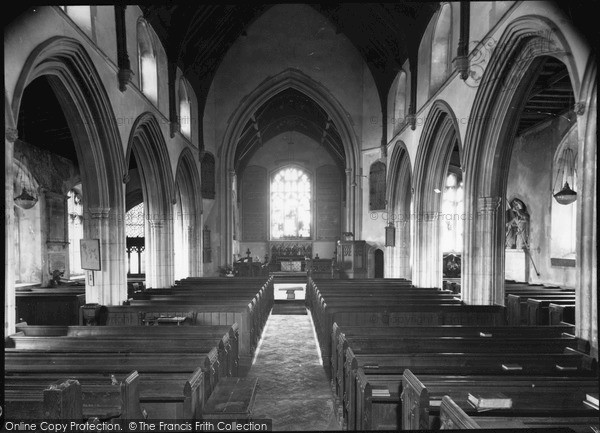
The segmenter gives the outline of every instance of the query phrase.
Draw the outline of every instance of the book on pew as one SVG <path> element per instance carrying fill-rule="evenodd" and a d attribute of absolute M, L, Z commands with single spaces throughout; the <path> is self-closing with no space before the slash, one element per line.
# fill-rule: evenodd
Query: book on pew
<path fill-rule="evenodd" d="M 521 365 L 517 364 L 502 364 L 502 366 L 503 370 L 510 371 L 519 371 L 523 369 Z"/>
<path fill-rule="evenodd" d="M 480 337 L 488 337 L 486 338 L 492 337 L 492 333 L 486 332 L 481 332 L 479 333 Z"/>
<path fill-rule="evenodd" d="M 556 365 L 556 369 L 560 371 L 576 371 L 577 369 L 577 367 L 575 366 L 565 366 L 557 364 Z"/>
<path fill-rule="evenodd" d="M 430 401 L 430 406 L 433 407 L 440 407 L 442 402 L 442 398 L 431 398 Z"/>
<path fill-rule="evenodd" d="M 468 401 L 478 410 L 501 409 L 508 409 L 512 408 L 512 399 L 508 397 L 502 393 L 496 392 L 476 392 L 468 394 Z"/>
<path fill-rule="evenodd" d="M 378 388 L 374 388 L 376 389 L 372 389 L 372 396 L 375 397 L 389 397 L 390 395 L 389 389 L 385 388 L 386 389 Z"/>
<path fill-rule="evenodd" d="M 584 400 L 584 404 L 596 410 L 599 410 L 599 397 L 598 393 L 593 393 L 589 394 L 590 393 L 586 394 L 586 400 Z"/>

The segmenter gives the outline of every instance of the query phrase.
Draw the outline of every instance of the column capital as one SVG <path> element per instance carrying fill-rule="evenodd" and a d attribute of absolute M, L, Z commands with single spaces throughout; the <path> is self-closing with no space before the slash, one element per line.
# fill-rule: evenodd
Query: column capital
<path fill-rule="evenodd" d="M 581 116 L 584 114 L 585 114 L 586 109 L 586 105 L 585 102 L 576 102 L 573 108 L 575 113 L 577 116 Z"/>
<path fill-rule="evenodd" d="M 108 207 L 92 207 L 88 209 L 91 218 L 96 219 L 106 219 L 110 216 L 109 215 L 111 209 Z"/>

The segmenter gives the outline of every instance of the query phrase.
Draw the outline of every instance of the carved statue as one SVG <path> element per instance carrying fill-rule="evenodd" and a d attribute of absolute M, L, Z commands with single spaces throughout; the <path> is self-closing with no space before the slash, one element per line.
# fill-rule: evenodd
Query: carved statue
<path fill-rule="evenodd" d="M 529 249 L 529 232 L 530 216 L 524 203 L 518 199 L 513 199 L 510 203 L 510 207 L 506 212 L 506 249 Z"/>

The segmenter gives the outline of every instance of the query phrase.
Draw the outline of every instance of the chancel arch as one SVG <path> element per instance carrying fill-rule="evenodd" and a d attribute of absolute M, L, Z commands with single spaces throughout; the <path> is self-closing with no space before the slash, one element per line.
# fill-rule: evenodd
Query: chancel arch
<path fill-rule="evenodd" d="M 427 117 L 420 140 L 414 168 L 414 175 L 415 194 L 414 199 L 415 239 L 413 261 L 413 281 L 416 287 L 442 287 L 442 274 L 443 254 L 441 242 L 442 207 L 443 191 L 446 184 L 449 164 L 454 150 L 457 145 L 460 149 L 460 141 L 456 119 L 450 107 L 442 101 L 437 101 L 432 107 Z"/>
<path fill-rule="evenodd" d="M 385 276 L 389 278 L 402 278 L 411 279 L 412 275 L 411 266 L 411 255 L 413 239 L 411 235 L 411 229 L 414 223 L 411 204 L 413 195 L 412 172 L 409 155 L 404 142 L 396 142 L 389 164 L 387 202 L 387 224 L 394 226 L 394 245 L 386 248 Z"/>
<path fill-rule="evenodd" d="M 60 105 L 72 137 L 76 160 L 80 170 L 83 201 L 83 232 L 86 239 L 100 239 L 100 252 L 101 270 L 94 271 L 94 283 L 86 286 L 86 302 L 97 302 L 109 305 L 119 304 L 126 299 L 126 290 L 124 264 L 124 227 L 117 222 L 123 220 L 124 208 L 124 195 L 121 181 L 124 165 L 121 142 L 114 114 L 102 82 L 86 50 L 78 41 L 65 37 L 53 37 L 38 45 L 29 56 L 18 79 L 11 104 L 12 116 L 18 121 L 22 98 L 27 88 L 33 82 L 40 79 L 47 81 Z M 14 295 L 14 281 L 6 281 L 7 296 Z M 61 192 L 66 202 L 66 190 Z M 9 322 L 9 328 L 14 327 L 14 322 Z"/>
<path fill-rule="evenodd" d="M 127 156 L 127 162 L 129 168 L 134 157 L 139 175 L 146 218 L 145 240 L 146 268 L 146 288 L 159 288 L 170 287 L 174 281 L 173 240 L 173 204 L 175 199 L 173 178 L 165 141 L 157 120 L 152 113 L 147 112 L 140 115 L 135 121 L 129 137 Z"/>
<path fill-rule="evenodd" d="M 223 217 L 221 231 L 222 240 L 221 261 L 226 264 L 233 257 L 235 246 L 233 239 L 234 229 L 234 204 L 232 198 L 232 192 L 237 181 L 237 171 L 243 155 L 250 149 L 240 148 L 239 143 L 245 141 L 245 135 L 254 133 L 256 116 L 260 109 L 269 106 L 268 102 L 282 92 L 294 92 L 307 99 L 307 103 L 314 104 L 316 108 L 310 115 L 300 114 L 304 119 L 305 128 L 311 135 L 315 130 L 321 134 L 316 140 L 327 140 L 325 148 L 331 151 L 345 173 L 344 201 L 346 205 L 342 225 L 345 231 L 354 232 L 359 231 L 360 197 L 360 183 L 353 181 L 354 177 L 358 172 L 358 141 L 341 104 L 321 85 L 297 69 L 287 69 L 276 76 L 266 80 L 252 92 L 244 98 L 243 102 L 233 115 L 225 134 L 223 144 L 220 149 L 220 167 L 219 192 L 223 199 L 220 204 Z M 326 120 L 318 125 L 311 121 L 311 117 L 321 112 Z"/>

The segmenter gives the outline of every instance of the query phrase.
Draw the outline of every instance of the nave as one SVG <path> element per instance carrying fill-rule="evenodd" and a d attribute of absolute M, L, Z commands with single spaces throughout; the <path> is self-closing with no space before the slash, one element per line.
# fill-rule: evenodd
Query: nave
<path fill-rule="evenodd" d="M 415 288 L 408 279 L 360 280 L 307 279 L 305 304 L 309 315 L 289 314 L 284 308 L 274 313 L 273 276 L 265 282 L 260 278 L 213 279 L 189 277 L 168 290 L 151 289 L 135 294 L 128 304 L 116 307 L 104 306 L 82 314 L 80 326 L 37 326 L 20 323 L 5 352 L 6 413 L 8 420 L 26 416 L 41 419 L 49 413 L 54 417 L 116 423 L 142 419 L 210 422 L 219 419 L 271 420 L 274 430 L 424 430 L 482 428 L 531 428 L 539 432 L 551 427 L 566 427 L 582 433 L 597 427 L 598 367 L 587 342 L 573 336 L 573 324 L 562 321 L 557 324 L 508 324 L 507 308 L 467 306 L 448 290 Z M 513 287 L 513 291 L 531 299 L 557 291 L 543 286 Z M 491 391 L 498 406 L 489 408 L 470 401 L 471 395 L 488 395 Z"/>

